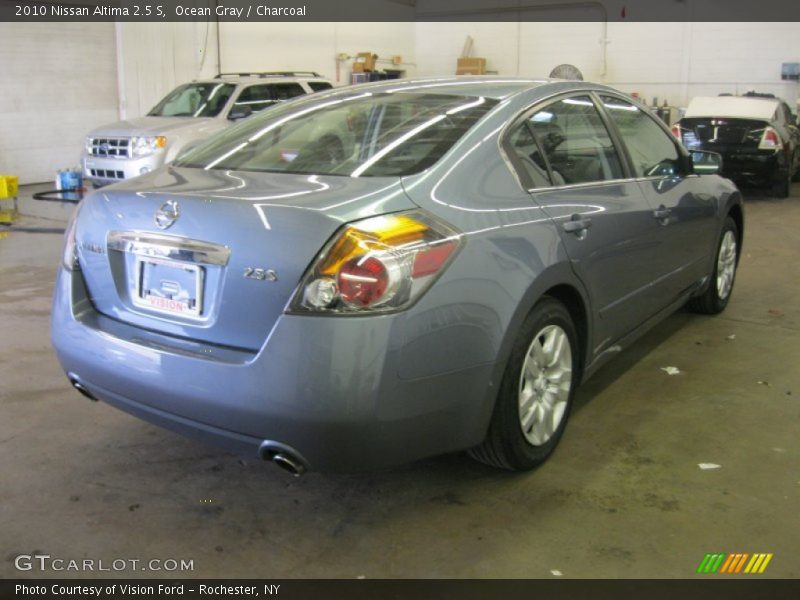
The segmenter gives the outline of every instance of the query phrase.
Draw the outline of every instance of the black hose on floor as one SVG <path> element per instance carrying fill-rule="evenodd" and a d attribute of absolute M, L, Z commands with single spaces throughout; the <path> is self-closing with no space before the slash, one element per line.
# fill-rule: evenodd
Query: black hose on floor
<path fill-rule="evenodd" d="M 78 203 L 83 197 L 83 190 L 53 190 L 51 191 L 46 191 L 33 194 L 32 199 L 46 201 L 69 202 Z"/>

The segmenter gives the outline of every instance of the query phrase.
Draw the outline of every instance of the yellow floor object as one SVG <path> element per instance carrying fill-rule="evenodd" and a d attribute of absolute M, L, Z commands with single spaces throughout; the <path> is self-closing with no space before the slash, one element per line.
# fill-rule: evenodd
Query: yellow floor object
<path fill-rule="evenodd" d="M 18 177 L 11 175 L 4 175 L 0 174 L 0 200 L 4 199 L 15 198 L 18 193 Z"/>

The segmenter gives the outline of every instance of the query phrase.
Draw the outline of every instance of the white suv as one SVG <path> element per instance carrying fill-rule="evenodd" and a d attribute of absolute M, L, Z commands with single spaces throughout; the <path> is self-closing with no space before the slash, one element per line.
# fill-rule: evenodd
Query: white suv
<path fill-rule="evenodd" d="M 211 80 L 196 81 L 179 86 L 158 103 L 146 116 L 106 125 L 89 132 L 82 160 L 84 177 L 97 187 L 143 174 L 170 162 L 182 151 L 198 143 L 232 123 L 273 105 L 299 96 L 333 88 L 332 82 L 312 72 L 266 72 L 262 73 L 224 73 Z"/>

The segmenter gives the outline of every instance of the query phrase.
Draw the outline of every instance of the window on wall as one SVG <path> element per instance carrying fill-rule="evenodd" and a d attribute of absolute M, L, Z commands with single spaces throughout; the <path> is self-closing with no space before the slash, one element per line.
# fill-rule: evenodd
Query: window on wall
<path fill-rule="evenodd" d="M 601 96 L 604 107 L 618 128 L 631 157 L 635 173 L 637 177 L 672 176 L 682 172 L 679 152 L 672 136 L 663 130 L 654 119 L 632 103 L 615 97 Z"/>
<path fill-rule="evenodd" d="M 612 141 L 591 98 L 587 96 L 574 96 L 557 101 L 534 113 L 526 122 L 538 141 L 550 164 L 554 185 L 585 183 L 612 180 L 624 177 L 621 161 Z"/>

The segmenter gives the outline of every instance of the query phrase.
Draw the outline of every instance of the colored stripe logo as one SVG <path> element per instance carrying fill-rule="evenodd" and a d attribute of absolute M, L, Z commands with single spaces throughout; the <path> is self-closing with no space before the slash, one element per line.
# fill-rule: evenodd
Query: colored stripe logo
<path fill-rule="evenodd" d="M 733 553 L 729 554 L 723 553 L 707 553 L 697 568 L 696 572 L 700 574 L 762 574 L 773 557 L 773 553 Z"/>

